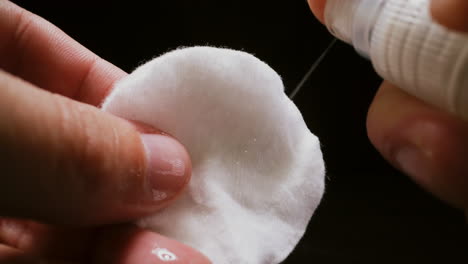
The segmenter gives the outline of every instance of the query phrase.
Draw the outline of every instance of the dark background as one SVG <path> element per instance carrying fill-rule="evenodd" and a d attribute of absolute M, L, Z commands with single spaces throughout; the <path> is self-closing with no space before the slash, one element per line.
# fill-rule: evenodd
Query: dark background
<path fill-rule="evenodd" d="M 468 249 L 466 223 L 462 214 L 433 198 L 414 184 L 405 176 L 392 169 L 377 153 L 367 139 L 365 128 L 366 112 L 380 81 L 373 71 L 370 63 L 362 59 L 347 45 L 339 43 L 318 70 L 313 74 L 295 100 L 302 112 L 311 130 L 321 138 L 328 171 L 327 191 L 322 203 L 315 215 L 302 242 L 285 263 L 468 263 L 467 253 Z M 144 61 L 180 46 L 208 45 L 240 49 L 254 54 L 274 68 L 283 78 L 288 91 L 293 89 L 332 39 L 326 31 L 312 16 L 305 0 L 270 1 L 254 0 L 223 1 L 219 0 L 127 1 L 120 3 L 113 1 L 30 1 L 15 2 L 50 21 L 100 56 L 129 72 Z"/>

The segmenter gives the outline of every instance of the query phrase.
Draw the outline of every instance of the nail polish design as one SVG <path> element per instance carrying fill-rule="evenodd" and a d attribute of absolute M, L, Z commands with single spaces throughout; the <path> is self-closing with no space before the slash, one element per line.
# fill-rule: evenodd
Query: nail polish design
<path fill-rule="evenodd" d="M 176 255 L 167 249 L 163 248 L 156 248 L 152 250 L 151 253 L 156 256 L 161 260 L 165 262 L 170 262 L 175 261 L 178 259 Z"/>
<path fill-rule="evenodd" d="M 168 197 L 167 193 L 162 191 L 156 190 L 152 190 L 153 198 L 156 201 L 162 201 L 167 199 Z"/>

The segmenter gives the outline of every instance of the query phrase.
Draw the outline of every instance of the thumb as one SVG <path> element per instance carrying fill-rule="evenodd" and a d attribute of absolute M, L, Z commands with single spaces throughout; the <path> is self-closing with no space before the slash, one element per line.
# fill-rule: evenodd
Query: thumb
<path fill-rule="evenodd" d="M 190 161 L 186 150 L 175 139 L 163 134 L 159 134 L 103 112 L 98 109 L 37 88 L 0 70 L 0 166 L 1 176 L 0 193 L 0 216 L 29 218 L 50 223 L 80 225 L 92 225 L 131 220 L 152 213 L 177 196 L 189 180 L 191 169 Z"/>
<path fill-rule="evenodd" d="M 419 184 L 440 198 L 462 209 L 468 209 L 468 165 L 467 161 L 468 153 L 468 124 L 452 115 L 441 111 L 404 92 L 388 82 L 384 82 L 376 96 L 369 112 L 367 124 L 368 132 L 371 141 L 387 160 L 406 173 Z"/>

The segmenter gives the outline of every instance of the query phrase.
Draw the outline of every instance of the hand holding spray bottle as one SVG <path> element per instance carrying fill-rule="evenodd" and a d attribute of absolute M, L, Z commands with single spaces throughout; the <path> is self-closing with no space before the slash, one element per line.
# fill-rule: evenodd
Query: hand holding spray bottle
<path fill-rule="evenodd" d="M 455 114 L 463 119 L 468 121 L 468 35 L 453 31 L 433 21 L 430 12 L 430 0 L 328 0 L 325 9 L 325 24 L 333 35 L 346 42 L 353 45 L 360 54 L 370 59 L 379 75 L 411 94 L 431 104 Z"/>

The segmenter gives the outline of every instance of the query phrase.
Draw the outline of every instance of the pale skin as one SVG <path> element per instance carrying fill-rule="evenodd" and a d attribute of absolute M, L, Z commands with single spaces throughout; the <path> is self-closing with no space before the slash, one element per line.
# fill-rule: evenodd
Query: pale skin
<path fill-rule="evenodd" d="M 165 206 L 179 195 L 190 178 L 190 160 L 183 146 L 169 136 L 161 135 L 156 128 L 117 118 L 102 112 L 97 108 L 114 83 L 126 75 L 121 69 L 101 59 L 46 21 L 5 0 L 0 0 L 0 102 L 0 166 L 3 182 L 0 186 L 0 263 L 41 263 L 54 259 L 53 263 L 163 263 L 150 254 L 155 243 L 179 255 L 179 260 L 170 263 L 210 263 L 207 259 L 192 249 L 160 235 L 125 224 L 109 225 L 137 219 Z M 437 196 L 462 209 L 468 208 L 468 168 L 466 161 L 468 150 L 468 126 L 465 122 L 429 106 L 403 92 L 389 83 L 384 82 L 369 112 L 368 125 L 369 136 L 374 144 L 387 159 Z M 185 178 L 177 180 L 156 175 L 148 169 L 150 161 L 143 146 L 142 133 L 152 138 L 151 150 L 161 155 L 177 156 L 184 161 L 187 168 Z M 450 28 L 468 32 L 468 2 L 464 0 L 434 0 L 432 10 L 436 20 Z M 414 163 L 426 165 L 401 165 L 394 156 L 399 147 L 410 143 L 415 134 L 419 140 L 411 145 L 424 146 L 425 160 L 407 159 Z M 151 199 L 151 186 L 156 185 L 171 193 L 170 199 L 162 202 Z M 313 12 L 322 22 L 325 0 L 309 0 Z"/>
<path fill-rule="evenodd" d="M 125 72 L 95 55 L 48 22 L 6 0 L 0 0 L 0 164 L 1 175 L 0 194 L 0 263 L 48 263 L 53 259 L 53 263 L 165 263 L 151 252 L 156 245 L 170 251 L 179 258 L 171 263 L 211 263 L 205 257 L 191 248 L 157 234 L 134 227 L 129 224 L 109 225 L 131 221 L 147 215 L 165 206 L 179 195 L 190 178 L 191 166 L 189 157 L 183 146 L 170 136 L 163 135 L 155 128 L 118 118 L 100 111 L 98 107 L 114 83 L 125 76 Z M 167 166 L 158 157 L 177 158 L 185 163 L 185 175 L 176 177 L 160 175 L 154 171 L 167 170 Z M 153 199 L 152 188 L 166 192 L 169 198 L 164 201 Z M 155 151 L 157 155 L 146 155 Z M 159 166 L 153 171 L 152 166 Z"/>

